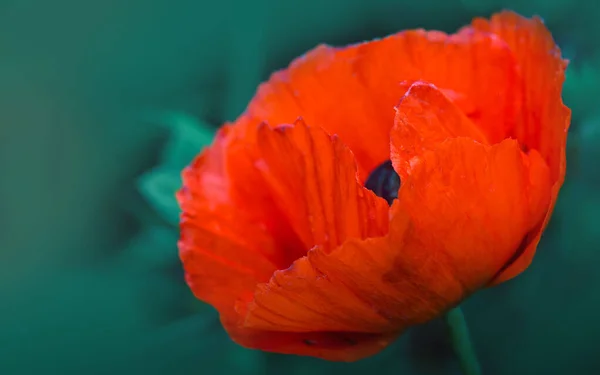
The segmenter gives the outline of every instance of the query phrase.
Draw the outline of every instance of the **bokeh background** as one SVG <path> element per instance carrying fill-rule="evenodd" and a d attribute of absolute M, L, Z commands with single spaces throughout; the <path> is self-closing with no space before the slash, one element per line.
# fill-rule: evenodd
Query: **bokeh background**
<path fill-rule="evenodd" d="M 600 375 L 600 271 L 600 193 L 600 108 L 600 22 L 600 3 L 588 0 L 397 0 L 257 1 L 115 0 L 0 0 L 0 375 L 56 374 L 288 374 L 439 374 L 459 374 L 459 367 L 447 344 L 443 323 L 436 321 L 413 329 L 382 354 L 354 364 L 329 363 L 313 359 L 260 353 L 235 346 L 224 334 L 212 309 L 194 300 L 184 283 L 176 252 L 177 210 L 172 194 L 179 184 L 179 171 L 211 138 L 216 126 L 237 116 L 244 108 L 258 83 L 305 51 L 322 42 L 340 45 L 417 27 L 454 31 L 473 17 L 506 8 L 543 17 L 571 63 L 563 95 L 574 113 L 569 141 L 567 178 L 555 214 L 540 246 L 535 262 L 526 273 L 502 286 L 479 293 L 463 305 L 480 359 L 486 375 L 557 374 Z"/>

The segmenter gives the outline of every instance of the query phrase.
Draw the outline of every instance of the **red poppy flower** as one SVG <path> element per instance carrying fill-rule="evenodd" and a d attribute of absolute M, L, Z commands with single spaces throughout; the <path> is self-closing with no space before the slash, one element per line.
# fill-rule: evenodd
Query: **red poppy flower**
<path fill-rule="evenodd" d="M 179 247 L 188 283 L 196 297 L 213 305 L 220 312 L 221 322 L 233 340 L 244 346 L 275 352 L 314 356 L 330 360 L 353 361 L 379 352 L 408 327 L 437 317 L 479 289 L 508 280 L 528 268 L 565 176 L 565 146 L 571 111 L 562 104 L 561 91 L 566 63 L 542 21 L 503 11 L 489 19 L 479 19 L 451 36 L 437 31 L 409 30 L 378 40 L 340 48 L 321 46 L 301 57 L 262 85 L 242 116 L 219 131 L 212 145 L 203 151 L 183 173 L 184 186 L 177 197 L 183 211 Z M 382 198 L 364 186 L 369 174 L 390 159 L 402 186 Z"/>

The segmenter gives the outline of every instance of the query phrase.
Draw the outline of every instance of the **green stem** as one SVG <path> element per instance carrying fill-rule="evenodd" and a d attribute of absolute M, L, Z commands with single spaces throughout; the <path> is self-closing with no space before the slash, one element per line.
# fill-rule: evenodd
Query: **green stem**
<path fill-rule="evenodd" d="M 481 375 L 481 371 L 473 345 L 471 341 L 467 324 L 463 313 L 460 307 L 456 307 L 445 314 L 445 319 L 449 329 L 453 348 L 460 362 L 460 364 L 465 375 Z"/>

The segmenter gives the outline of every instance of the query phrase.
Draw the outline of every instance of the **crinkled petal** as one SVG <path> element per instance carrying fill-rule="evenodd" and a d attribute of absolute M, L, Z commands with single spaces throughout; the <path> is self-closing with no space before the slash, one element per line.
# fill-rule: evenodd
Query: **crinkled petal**
<path fill-rule="evenodd" d="M 348 354 L 337 353 L 340 348 L 351 347 L 359 353 L 372 353 L 389 334 L 367 334 L 359 331 L 342 336 L 330 333 L 320 333 L 316 320 L 308 321 L 310 325 L 280 333 L 258 327 L 244 327 L 248 302 L 254 299 L 256 285 L 264 285 L 274 273 L 279 274 L 313 247 L 318 247 L 325 253 L 338 247 L 349 239 L 363 239 L 386 235 L 389 224 L 389 208 L 386 202 L 362 186 L 358 181 L 356 162 L 352 153 L 339 139 L 316 127 L 308 127 L 300 120 L 294 124 L 271 128 L 263 124 L 256 128 L 255 143 L 248 143 L 229 128 L 223 128 L 212 145 L 183 173 L 184 187 L 177 196 L 183 211 L 179 248 L 188 283 L 197 297 L 215 306 L 220 313 L 222 322 L 234 340 L 243 345 L 281 352 L 304 352 L 311 355 L 345 359 Z M 372 343 L 357 345 L 355 336 Z M 297 336 L 292 331 L 313 333 Z M 312 348 L 312 342 L 318 342 L 322 345 Z"/>
<path fill-rule="evenodd" d="M 272 221 L 266 221 L 267 214 L 278 215 L 275 210 L 267 211 L 270 207 L 266 205 L 260 215 L 253 215 L 252 206 L 240 207 L 243 202 L 239 200 L 238 193 L 244 182 L 229 173 L 228 158 L 226 154 L 234 142 L 228 134 L 228 128 L 223 128 L 218 134 L 212 146 L 204 151 L 182 174 L 183 187 L 177 194 L 177 199 L 182 210 L 179 246 L 180 255 L 186 274 L 186 279 L 195 295 L 200 299 L 211 304 L 220 311 L 232 311 L 235 300 L 245 295 L 250 297 L 256 284 L 270 278 L 274 269 L 286 261 L 279 251 L 278 244 L 286 240 L 291 248 L 294 244 L 294 238 L 283 231 L 275 235 L 277 228 Z M 269 202 L 263 197 L 256 193 L 253 202 Z M 236 155 L 228 155 L 234 159 Z"/>
<path fill-rule="evenodd" d="M 562 88 L 565 77 L 565 72 L 568 62 L 562 58 L 560 50 L 554 41 L 551 34 L 538 17 L 527 19 L 513 12 L 505 11 L 494 15 L 490 20 L 478 18 L 474 20 L 471 29 L 495 34 L 509 46 L 516 57 L 523 83 L 521 93 L 515 93 L 522 97 L 522 107 L 517 120 L 517 124 L 512 134 L 529 150 L 537 150 L 549 167 L 553 184 L 551 202 L 544 221 L 535 232 L 532 232 L 527 246 L 519 257 L 496 278 L 494 284 L 505 281 L 517 275 L 530 265 L 543 231 L 549 221 L 561 186 L 564 180 L 566 168 L 566 146 L 567 132 L 570 124 L 571 112 L 562 102 Z"/>
<path fill-rule="evenodd" d="M 331 332 L 349 332 L 370 334 L 399 333 L 407 327 L 430 320 L 457 304 L 469 294 L 486 285 L 512 260 L 529 234 L 543 219 L 550 200 L 549 169 L 538 153 L 524 154 L 516 140 L 507 140 L 495 145 L 488 145 L 464 135 L 474 127 L 455 119 L 454 104 L 433 86 L 416 84 L 402 101 L 412 100 L 411 95 L 418 96 L 422 106 L 431 106 L 437 116 L 428 116 L 424 123 L 420 111 L 413 111 L 401 122 L 397 122 L 394 131 L 403 126 L 412 126 L 426 146 L 414 151 L 420 162 L 410 166 L 410 173 L 398 172 L 406 176 L 392 209 L 389 234 L 367 239 L 351 238 L 331 252 L 321 247 L 316 247 L 286 270 L 276 272 L 269 282 L 258 285 L 252 302 L 238 304 L 238 311 L 245 315 L 244 328 L 295 333 L 316 331 Z M 416 135 L 401 131 L 399 136 L 393 137 L 395 150 L 412 143 Z M 433 128 L 445 129 L 450 136 L 441 139 Z"/>
<path fill-rule="evenodd" d="M 393 122 L 395 106 L 412 82 L 420 80 L 430 82 L 438 86 L 494 141 L 500 141 L 514 125 L 513 121 L 520 108 L 520 98 L 512 94 L 518 82 L 517 65 L 514 57 L 507 45 L 493 34 L 468 30 L 455 35 L 434 31 L 415 30 L 402 32 L 382 39 L 341 48 L 320 46 L 294 61 L 287 69 L 273 74 L 269 81 L 261 85 L 246 111 L 235 123 L 241 134 L 264 121 L 273 125 L 292 122 L 301 115 L 308 124 L 317 124 L 331 134 L 337 134 L 354 153 L 358 163 L 360 176 L 364 180 L 375 167 L 389 158 L 389 132 Z"/>
<path fill-rule="evenodd" d="M 432 84 L 421 82 L 417 82 L 412 85 L 396 107 L 396 115 L 390 136 L 391 140 L 391 159 L 396 170 L 400 175 L 402 179 L 406 179 L 411 170 L 419 163 L 419 158 L 425 151 L 432 150 L 440 143 L 447 139 L 461 136 L 470 138 L 480 143 L 487 144 L 487 138 L 475 124 L 440 90 Z"/>
<path fill-rule="evenodd" d="M 272 129 L 267 126 L 260 126 L 258 132 L 258 155 L 255 165 L 263 176 L 273 199 L 285 215 L 288 221 L 302 239 L 307 250 L 317 245 L 330 249 L 337 247 L 348 238 L 366 238 L 386 234 L 388 226 L 388 209 L 384 200 L 377 197 L 357 181 L 356 163 L 352 152 L 335 136 L 331 136 L 319 128 L 307 127 L 301 119 L 292 126 L 284 126 Z"/>

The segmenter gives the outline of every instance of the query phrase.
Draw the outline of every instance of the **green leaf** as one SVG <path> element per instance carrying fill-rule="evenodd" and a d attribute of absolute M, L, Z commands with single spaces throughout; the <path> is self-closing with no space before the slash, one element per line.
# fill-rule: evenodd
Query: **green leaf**
<path fill-rule="evenodd" d="M 207 123 L 202 122 L 191 116 L 184 113 L 174 112 L 165 112 L 158 115 L 156 118 L 159 122 L 163 123 L 171 129 L 171 135 L 162 153 L 161 161 L 163 165 L 177 169 L 182 169 L 192 161 L 193 159 L 203 148 L 211 143 L 214 136 L 215 128 Z"/>
<path fill-rule="evenodd" d="M 156 122 L 163 124 L 170 130 L 170 136 L 161 155 L 160 166 L 144 174 L 138 181 L 138 188 L 141 193 L 157 213 L 171 225 L 178 225 L 180 211 L 175 198 L 175 193 L 180 187 L 182 182 L 180 176 L 181 170 L 187 166 L 200 151 L 211 142 L 214 135 L 214 128 L 207 124 L 199 121 L 194 117 L 180 112 L 166 111 L 152 113 L 145 116 Z"/>
<path fill-rule="evenodd" d="M 140 192 L 157 213 L 170 224 L 175 226 L 178 225 L 180 210 L 175 197 L 176 192 L 180 188 L 182 183 L 179 169 L 165 167 L 161 166 L 142 175 L 138 181 L 138 188 Z"/>

